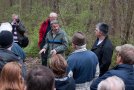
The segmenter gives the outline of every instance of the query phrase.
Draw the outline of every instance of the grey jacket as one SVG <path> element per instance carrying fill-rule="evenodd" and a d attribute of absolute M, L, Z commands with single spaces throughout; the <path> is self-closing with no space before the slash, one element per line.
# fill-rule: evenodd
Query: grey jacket
<path fill-rule="evenodd" d="M 46 43 L 44 47 L 44 48 L 48 49 L 49 53 L 50 53 L 51 50 L 55 49 L 58 54 L 64 54 L 64 52 L 67 48 L 68 44 L 67 36 L 65 32 L 64 31 L 60 29 L 59 32 L 57 32 L 55 37 L 53 37 L 53 35 L 52 30 L 47 33 L 46 39 Z"/>

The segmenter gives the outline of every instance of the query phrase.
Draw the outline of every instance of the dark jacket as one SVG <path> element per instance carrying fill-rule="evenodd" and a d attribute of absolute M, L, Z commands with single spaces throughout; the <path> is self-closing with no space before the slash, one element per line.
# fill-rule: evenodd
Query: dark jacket
<path fill-rule="evenodd" d="M 97 90 L 98 84 L 103 80 L 107 78 L 115 75 L 116 76 L 117 76 L 123 80 L 125 84 L 125 90 L 134 90 L 134 65 L 123 64 L 119 64 L 121 65 L 118 65 L 114 68 L 108 71 L 102 76 L 95 80 L 92 84 L 90 88 L 92 89 L 90 90 Z"/>
<path fill-rule="evenodd" d="M 97 55 L 99 61 L 100 71 L 100 76 L 104 74 L 108 69 L 111 63 L 111 61 L 113 53 L 113 47 L 112 43 L 109 39 L 107 35 L 106 38 L 102 41 L 104 42 L 101 42 L 97 47 L 97 44 L 99 40 L 98 37 L 94 44 L 91 50 L 92 51 Z"/>
<path fill-rule="evenodd" d="M 56 90 L 75 90 L 75 82 L 73 78 L 71 77 L 63 77 L 65 78 L 61 78 L 57 79 L 56 77 L 55 82 L 55 86 Z"/>
<path fill-rule="evenodd" d="M 68 66 L 68 72 L 70 68 L 73 73 L 73 77 L 75 81 L 76 84 L 80 84 L 84 83 L 89 82 L 95 78 L 96 68 L 98 63 L 98 59 L 96 55 L 91 51 L 86 50 L 86 51 L 76 52 L 72 53 L 68 58 L 67 60 Z"/>
<path fill-rule="evenodd" d="M 1 48 L 0 49 L 0 73 L 2 69 L 5 64 L 9 62 L 16 61 L 22 65 L 22 74 L 25 79 L 26 72 L 26 69 L 25 64 L 24 64 L 22 59 L 17 55 L 11 51 Z"/>
<path fill-rule="evenodd" d="M 17 42 L 19 46 L 20 45 L 22 47 L 26 47 L 27 46 L 29 42 L 28 37 L 26 37 L 25 32 L 27 31 L 23 23 L 18 19 L 20 21 L 16 23 L 11 23 L 11 24 L 13 28 L 12 32 L 14 37 L 14 41 L 16 44 Z"/>
<path fill-rule="evenodd" d="M 15 27 L 17 32 L 18 38 L 19 39 L 23 36 L 26 31 L 26 29 L 23 23 L 21 21 L 17 24 L 12 24 L 13 29 L 12 32 L 14 32 Z"/>

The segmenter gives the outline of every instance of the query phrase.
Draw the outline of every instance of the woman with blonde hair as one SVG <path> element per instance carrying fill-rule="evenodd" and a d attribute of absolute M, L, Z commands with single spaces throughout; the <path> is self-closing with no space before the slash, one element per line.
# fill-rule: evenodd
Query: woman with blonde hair
<path fill-rule="evenodd" d="M 1 72 L 0 77 L 0 90 L 25 90 L 24 80 L 21 74 L 22 74 L 21 67 L 19 63 L 15 62 L 10 62 L 6 64 L 5 64 Z"/>

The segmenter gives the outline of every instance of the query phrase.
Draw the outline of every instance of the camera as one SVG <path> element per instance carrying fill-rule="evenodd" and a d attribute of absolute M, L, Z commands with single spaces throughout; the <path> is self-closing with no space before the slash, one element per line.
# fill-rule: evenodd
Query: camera
<path fill-rule="evenodd" d="M 20 19 L 16 19 L 16 22 L 19 23 L 20 21 Z"/>

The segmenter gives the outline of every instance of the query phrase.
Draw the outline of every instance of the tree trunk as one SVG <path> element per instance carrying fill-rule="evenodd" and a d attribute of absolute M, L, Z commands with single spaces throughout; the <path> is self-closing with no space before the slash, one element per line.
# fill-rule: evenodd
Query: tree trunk
<path fill-rule="evenodd" d="M 128 6 L 126 14 L 127 14 L 125 22 L 126 22 L 125 25 L 123 32 L 123 36 L 124 36 L 122 39 L 121 45 L 122 44 L 126 44 L 128 42 L 130 33 L 131 25 L 133 14 L 134 5 L 133 7 L 134 3 L 134 1 L 132 0 L 128 0 L 130 1 L 127 1 Z"/>
<path fill-rule="evenodd" d="M 59 13 L 59 0 L 51 0 L 51 5 L 52 11 L 57 12 L 55 13 Z"/>
<path fill-rule="evenodd" d="M 115 35 L 115 30 L 117 30 L 117 16 L 115 15 L 117 15 L 116 11 L 117 9 L 116 4 L 116 0 L 109 0 L 110 2 L 110 7 L 112 16 L 111 17 L 112 23 L 111 21 L 112 24 L 112 28 L 111 26 L 112 32 L 111 31 L 112 35 Z"/>

